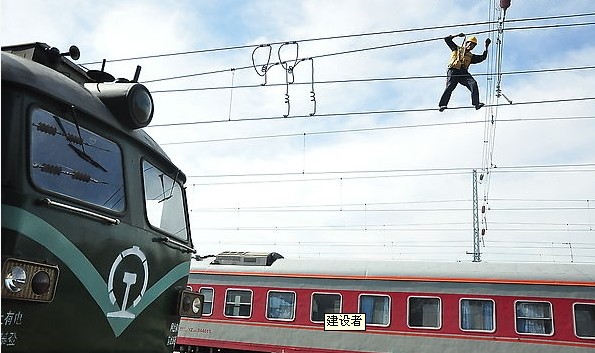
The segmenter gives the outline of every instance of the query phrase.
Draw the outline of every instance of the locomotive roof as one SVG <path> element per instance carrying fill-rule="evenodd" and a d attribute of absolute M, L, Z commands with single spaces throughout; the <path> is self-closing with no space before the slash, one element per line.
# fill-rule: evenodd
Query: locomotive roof
<path fill-rule="evenodd" d="M 2 82 L 10 82 L 36 91 L 68 104 L 74 105 L 78 109 L 85 112 L 104 123 L 117 129 L 155 151 L 171 164 L 171 160 L 161 148 L 146 132 L 141 129 L 132 130 L 126 127 L 116 119 L 107 107 L 96 97 L 78 83 L 64 74 L 33 61 L 7 52 L 1 52 Z M 180 170 L 178 179 L 185 183 L 185 177 Z"/>
<path fill-rule="evenodd" d="M 277 259 L 271 266 L 245 266 L 212 264 L 208 261 L 192 261 L 191 272 L 198 273 L 220 273 L 234 275 L 263 276 L 352 279 L 407 280 L 432 281 L 493 282 L 513 283 L 518 282 L 544 282 L 549 284 L 568 283 L 580 283 L 584 285 L 595 286 L 595 265 L 591 264 L 532 263 L 450 262 L 428 262 L 408 261 L 340 259 Z"/>

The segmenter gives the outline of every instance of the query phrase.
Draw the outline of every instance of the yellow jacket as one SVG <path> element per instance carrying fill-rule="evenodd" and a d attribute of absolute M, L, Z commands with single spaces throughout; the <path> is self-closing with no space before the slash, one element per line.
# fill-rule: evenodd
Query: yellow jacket
<path fill-rule="evenodd" d="M 478 55 L 474 54 L 470 51 L 466 51 L 464 47 L 460 47 L 456 45 L 453 41 L 451 36 L 446 36 L 444 40 L 451 50 L 451 57 L 448 66 L 449 69 L 458 69 L 462 70 L 467 71 L 471 63 L 472 64 L 479 63 L 483 61 L 487 58 L 487 47 L 484 51 L 482 55 Z"/>
<path fill-rule="evenodd" d="M 451 68 L 467 70 L 471 63 L 473 55 L 471 51 L 466 51 L 464 47 L 458 47 L 457 49 L 452 51 L 450 60 L 447 68 Z"/>

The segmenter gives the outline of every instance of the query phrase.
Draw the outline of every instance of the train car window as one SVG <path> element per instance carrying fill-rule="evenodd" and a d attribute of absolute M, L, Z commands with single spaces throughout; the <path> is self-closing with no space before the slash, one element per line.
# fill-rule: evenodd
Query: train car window
<path fill-rule="evenodd" d="M 317 293 L 312 293 L 311 312 L 311 321 L 324 323 L 324 313 L 341 313 L 341 294 Z"/>
<path fill-rule="evenodd" d="M 372 325 L 387 326 L 389 325 L 390 311 L 390 296 L 372 295 L 368 295 L 362 294 L 359 298 L 359 313 L 366 313 L 366 325 Z"/>
<path fill-rule="evenodd" d="M 291 321 L 295 319 L 295 315 L 296 292 L 278 291 L 269 291 L 267 297 L 267 302 L 266 315 L 267 319 L 274 320 L 280 320 Z"/>
<path fill-rule="evenodd" d="M 549 335 L 553 335 L 553 320 L 551 303 L 547 302 L 516 301 L 515 305 L 516 327 L 517 333 L 522 334 Z"/>
<path fill-rule="evenodd" d="M 412 328 L 420 328 L 439 329 L 441 326 L 441 302 L 440 298 L 434 297 L 408 297 L 408 326 Z"/>
<path fill-rule="evenodd" d="M 577 337 L 582 338 L 595 339 L 595 304 L 575 303 L 574 306 L 574 314 L 575 332 Z"/>
<path fill-rule="evenodd" d="M 252 291 L 248 290 L 228 289 L 226 293 L 226 299 L 224 315 L 230 317 L 240 317 L 247 318 L 251 317 L 252 301 Z"/>
<path fill-rule="evenodd" d="M 461 299 L 460 304 L 460 326 L 461 330 L 466 331 L 489 332 L 495 332 L 495 304 L 493 300 L 485 299 Z"/>
<path fill-rule="evenodd" d="M 171 235 L 182 240 L 186 241 L 188 237 L 186 222 L 186 218 L 182 188 L 178 181 L 168 175 L 147 161 L 143 161 L 143 171 L 146 214 L 148 220 L 151 225 L 162 230 Z"/>
<path fill-rule="evenodd" d="M 40 108 L 32 108 L 30 118 L 30 174 L 34 185 L 41 189 L 66 196 L 110 210 L 121 212 L 125 209 L 125 196 L 121 149 L 117 144 L 79 125 Z"/>
<path fill-rule="evenodd" d="M 202 312 L 203 316 L 208 316 L 212 315 L 213 305 L 213 299 L 214 289 L 212 288 L 200 288 L 199 292 L 204 295 L 203 307 L 203 311 Z"/>

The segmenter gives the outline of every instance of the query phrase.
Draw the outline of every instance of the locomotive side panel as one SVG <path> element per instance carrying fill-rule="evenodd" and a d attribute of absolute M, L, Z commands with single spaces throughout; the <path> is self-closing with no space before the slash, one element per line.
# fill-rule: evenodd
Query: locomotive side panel
<path fill-rule="evenodd" d="M 128 129 L 100 99 L 72 79 L 54 70 L 51 63 L 41 62 L 46 66 L 2 52 L 2 261 L 4 281 L 2 288 L 2 351 L 121 351 L 158 352 L 171 351 L 177 335 L 180 295 L 186 286 L 192 248 L 183 189 L 184 176 L 145 133 Z M 159 175 L 172 181 L 159 197 L 151 194 L 148 185 L 160 184 Z M 161 201 L 162 209 L 158 222 L 148 216 L 149 205 Z M 172 222 L 182 226 L 175 235 L 163 222 Z M 84 71 L 74 68 L 71 75 L 89 80 Z M 48 55 L 46 46 L 36 43 L 32 48 Z M 178 214 L 166 213 L 175 200 Z M 62 69 L 75 65 L 67 61 L 59 61 Z M 148 161 L 156 172 L 151 172 L 142 164 Z M 123 88 L 131 90 L 139 84 L 128 84 Z"/>

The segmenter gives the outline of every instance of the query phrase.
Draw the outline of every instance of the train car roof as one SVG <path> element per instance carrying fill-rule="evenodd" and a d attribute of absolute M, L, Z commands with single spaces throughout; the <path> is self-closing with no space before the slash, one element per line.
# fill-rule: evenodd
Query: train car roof
<path fill-rule="evenodd" d="M 191 273 L 240 275 L 255 276 L 354 279 L 403 280 L 426 281 L 520 283 L 535 282 L 551 284 L 566 283 L 577 283 L 595 286 L 595 264 L 528 263 L 454 262 L 432 262 L 376 260 L 322 259 L 285 259 L 277 260 L 269 266 L 246 266 L 213 264 L 209 261 L 193 261 L 191 265 Z"/>
<path fill-rule="evenodd" d="M 40 92 L 62 102 L 73 105 L 78 109 L 83 111 L 104 123 L 119 130 L 153 150 L 170 163 L 178 171 L 173 165 L 170 159 L 158 144 L 142 129 L 136 129 L 132 130 L 126 127 L 116 119 L 107 107 L 95 96 L 81 85 L 64 74 L 33 61 L 7 52 L 1 52 L 1 78 L 3 83 L 8 82 Z M 185 176 L 179 171 L 178 179 L 185 183 Z"/>

